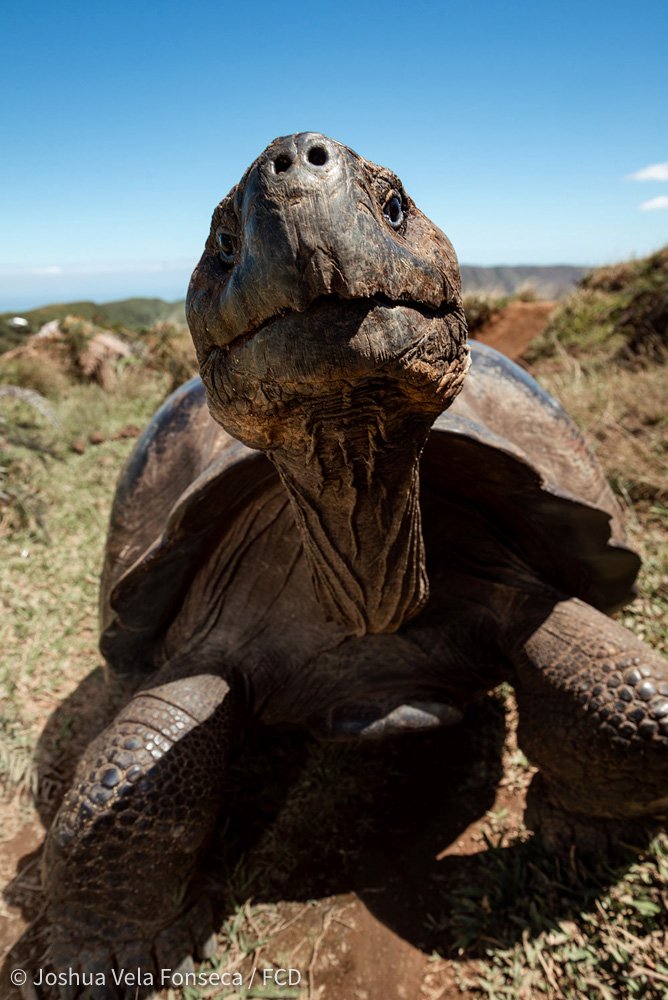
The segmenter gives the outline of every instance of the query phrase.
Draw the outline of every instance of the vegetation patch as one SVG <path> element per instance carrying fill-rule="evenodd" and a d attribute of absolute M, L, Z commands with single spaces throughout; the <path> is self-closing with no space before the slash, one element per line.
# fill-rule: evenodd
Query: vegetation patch
<path fill-rule="evenodd" d="M 24 344 L 26 337 L 36 333 L 47 323 L 73 315 L 105 328 L 117 331 L 129 331 L 140 332 L 158 323 L 169 323 L 185 327 L 185 302 L 168 303 L 160 299 L 135 298 L 101 304 L 90 301 L 83 301 L 49 305 L 17 314 L 22 322 L 18 326 L 14 323 L 17 313 L 0 313 L 0 353 Z"/>
<path fill-rule="evenodd" d="M 525 356 L 530 364 L 555 357 L 564 351 L 572 357 L 602 366 L 612 359 L 621 362 L 664 359 L 668 345 L 668 246 L 646 258 L 593 271 L 581 280 L 578 288 L 555 314 L 541 337 L 537 338 Z"/>
<path fill-rule="evenodd" d="M 506 297 L 497 297 L 482 293 L 472 293 L 464 296 L 463 302 L 469 334 L 472 338 L 503 309 L 510 299 Z"/>
<path fill-rule="evenodd" d="M 630 853 L 617 863 L 586 861 L 573 854 L 568 858 L 547 853 L 536 840 L 519 841 L 508 847 L 492 836 L 474 868 L 475 879 L 463 881 L 453 889 L 451 927 L 458 956 L 478 949 L 484 956 L 476 969 L 460 973 L 459 987 L 490 1000 L 548 997 L 555 1000 L 616 1000 L 620 998 L 660 998 L 668 995 L 667 929 L 668 843 L 665 837 L 656 838 L 641 856 Z"/>

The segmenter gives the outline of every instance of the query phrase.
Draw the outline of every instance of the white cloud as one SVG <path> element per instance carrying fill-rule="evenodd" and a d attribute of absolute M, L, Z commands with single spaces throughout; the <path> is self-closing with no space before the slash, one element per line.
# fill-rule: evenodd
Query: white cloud
<path fill-rule="evenodd" d="M 661 195 L 643 202 L 640 206 L 640 211 L 651 211 L 664 209 L 668 209 L 668 195 Z"/>
<path fill-rule="evenodd" d="M 627 176 L 627 180 L 640 181 L 668 181 L 668 162 L 653 164 Z"/>
<path fill-rule="evenodd" d="M 133 261 L 127 262 L 73 263 L 58 265 L 19 266 L 0 264 L 0 276 L 12 277 L 61 275 L 65 277 L 74 277 L 102 275 L 117 275 L 168 274 L 185 272 L 189 274 L 193 268 L 197 258 L 194 256 L 188 259 L 140 262 Z"/>

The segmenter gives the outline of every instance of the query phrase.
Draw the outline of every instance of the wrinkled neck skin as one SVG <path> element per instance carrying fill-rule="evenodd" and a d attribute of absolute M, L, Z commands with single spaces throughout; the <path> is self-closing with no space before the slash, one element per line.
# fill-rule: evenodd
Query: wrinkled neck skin
<path fill-rule="evenodd" d="M 345 623 L 353 635 L 394 631 L 420 611 L 429 597 L 419 503 L 419 459 L 431 422 L 407 412 L 401 395 L 386 390 L 381 400 L 375 384 L 339 385 L 303 415 L 303 435 L 291 439 L 287 447 L 268 451 L 289 494 L 305 550 L 318 600 L 328 619 Z"/>
<path fill-rule="evenodd" d="M 452 402 L 462 385 L 468 366 L 465 322 L 459 306 L 425 317 L 419 308 L 333 301 L 311 309 L 307 315 L 290 314 L 251 336 L 208 352 L 201 366 L 212 415 L 240 440 L 265 452 L 276 467 L 290 497 L 318 601 L 326 618 L 350 636 L 396 631 L 424 607 L 429 596 L 419 502 L 419 459 L 434 418 Z"/>

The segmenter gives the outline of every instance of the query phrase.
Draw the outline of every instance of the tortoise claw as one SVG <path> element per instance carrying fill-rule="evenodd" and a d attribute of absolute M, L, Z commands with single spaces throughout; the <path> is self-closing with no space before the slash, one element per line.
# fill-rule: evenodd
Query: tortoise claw
<path fill-rule="evenodd" d="M 183 976 L 195 973 L 195 966 L 193 958 L 191 955 L 187 955 L 179 964 L 173 973 Z"/>
<path fill-rule="evenodd" d="M 212 958 L 216 955 L 218 945 L 217 934 L 213 933 L 197 948 L 197 957 L 202 961 L 208 960 Z"/>

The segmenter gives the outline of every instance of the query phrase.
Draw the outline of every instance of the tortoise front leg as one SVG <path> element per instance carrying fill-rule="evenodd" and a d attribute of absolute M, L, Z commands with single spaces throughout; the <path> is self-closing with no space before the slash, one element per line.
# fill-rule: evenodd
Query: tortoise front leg
<path fill-rule="evenodd" d="M 607 818 L 665 817 L 668 813 L 668 662 L 623 627 L 578 599 L 563 600 L 546 609 L 541 624 L 512 651 L 519 712 L 519 742 L 529 757 L 540 769 L 550 801 L 569 812 Z"/>
<path fill-rule="evenodd" d="M 55 970 L 102 971 L 109 987 L 113 982 L 110 969 L 139 967 L 153 975 L 161 967 L 176 968 L 211 931 L 196 904 L 186 920 L 183 915 L 193 902 L 186 897 L 202 849 L 211 833 L 223 803 L 225 770 L 232 742 L 240 724 L 229 683 L 218 672 L 190 664 L 169 664 L 152 678 L 86 750 L 49 834 L 45 852 L 45 876 L 51 939 L 51 960 Z"/>

